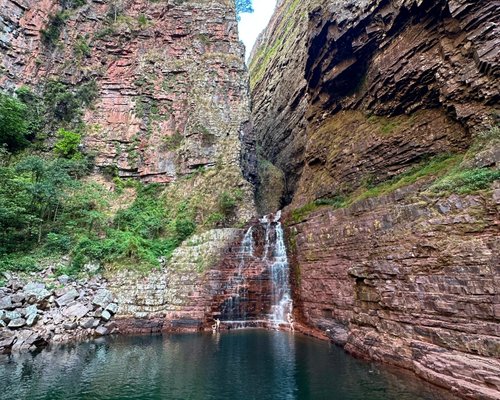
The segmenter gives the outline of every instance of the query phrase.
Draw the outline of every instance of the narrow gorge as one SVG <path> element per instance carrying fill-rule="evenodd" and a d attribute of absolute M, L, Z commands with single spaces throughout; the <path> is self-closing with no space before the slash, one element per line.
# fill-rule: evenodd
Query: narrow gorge
<path fill-rule="evenodd" d="M 424 391 L 386 392 L 387 399 L 445 398 L 500 400 L 500 2 L 492 0 L 279 0 L 268 26 L 259 36 L 247 62 L 238 31 L 240 3 L 229 0 L 0 0 L 0 251 L 0 353 L 13 355 L 66 343 L 116 335 L 165 334 L 209 332 L 215 340 L 244 328 L 263 328 L 321 339 L 358 358 L 417 377 Z M 300 388 L 268 398 L 333 398 L 330 394 L 300 394 Z M 292 355 L 295 345 L 278 341 L 280 363 Z M 191 398 L 191 393 L 180 391 L 176 398 Z M 207 362 L 200 347 L 196 357 Z M 294 375 L 283 366 L 282 375 Z"/>

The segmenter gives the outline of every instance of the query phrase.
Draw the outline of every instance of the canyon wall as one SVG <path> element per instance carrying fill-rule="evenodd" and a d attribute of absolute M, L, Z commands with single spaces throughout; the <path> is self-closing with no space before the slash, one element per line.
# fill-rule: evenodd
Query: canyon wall
<path fill-rule="evenodd" d="M 472 135 L 498 121 L 498 25 L 498 3 L 485 1 L 442 1 L 437 2 L 395 1 L 285 1 L 280 3 L 271 23 L 256 45 L 250 65 L 255 132 L 263 157 L 285 172 L 286 189 L 282 204 L 293 202 L 298 206 L 319 197 L 352 191 L 368 176 L 376 182 L 395 176 L 423 158 L 446 151 L 452 152 L 468 148 Z"/>
<path fill-rule="evenodd" d="M 242 231 L 226 227 L 245 226 L 255 214 L 252 182 L 256 180 L 255 142 L 251 133 L 248 75 L 244 60 L 244 48 L 239 40 L 235 6 L 232 0 L 161 1 L 139 0 L 114 0 L 105 2 L 96 0 L 0 0 L 0 90 L 12 92 L 22 87 L 29 89 L 43 101 L 54 101 L 58 121 L 46 121 L 34 151 L 50 156 L 59 128 L 74 129 L 82 135 L 81 152 L 93 159 L 94 173 L 87 179 L 118 193 L 117 185 L 131 178 L 146 183 L 161 183 L 167 211 L 189 210 L 197 227 L 197 234 L 180 246 L 168 262 L 162 262 L 161 269 L 145 274 L 112 268 L 106 272 L 106 281 L 116 298 L 118 306 L 117 317 L 122 331 L 146 331 L 168 329 L 200 329 L 212 323 L 213 299 L 223 285 L 224 276 L 218 277 L 219 260 L 241 237 Z M 112 214 L 134 202 L 136 193 L 134 184 L 125 188 L 107 211 Z M 68 116 L 67 109 L 84 95 L 89 97 L 85 107 Z M 226 199 L 226 214 L 221 215 L 221 198 Z M 54 100 L 53 87 L 63 99 Z M 229 266 L 228 275 L 235 272 Z"/>
<path fill-rule="evenodd" d="M 26 85 L 39 93 L 48 81 L 55 80 L 76 88 L 89 82 L 96 83 L 98 92 L 92 106 L 85 111 L 84 120 L 87 126 L 84 144 L 87 152 L 94 154 L 97 168 L 116 168 L 120 177 L 134 177 L 146 182 L 170 183 L 202 167 L 230 168 L 244 164 L 250 178 L 255 167 L 247 148 L 251 150 L 253 142 L 247 138 L 249 122 L 248 88 L 243 46 L 239 42 L 234 4 L 228 0 L 194 2 L 130 0 L 105 2 L 95 1 L 19 1 L 1 0 L 0 5 L 2 9 L 0 46 L 2 50 L 0 87 L 7 90 Z"/>
<path fill-rule="evenodd" d="M 499 187 L 500 145 L 498 125 L 499 108 L 499 4 L 495 1 L 427 1 L 381 0 L 377 1 L 323 0 L 300 2 L 288 0 L 279 3 L 269 28 L 261 34 L 250 65 L 255 133 L 262 157 L 281 170 L 286 185 L 278 203 L 285 208 L 289 249 L 292 258 L 295 312 L 305 331 L 312 329 L 339 344 L 355 355 L 408 368 L 423 378 L 471 399 L 500 399 L 500 371 L 499 276 Z M 259 193 L 270 191 L 269 173 L 259 166 L 262 175 Z M 263 197 L 262 209 L 276 206 L 276 199 Z M 490 177 L 482 184 L 478 184 L 483 173 Z"/>

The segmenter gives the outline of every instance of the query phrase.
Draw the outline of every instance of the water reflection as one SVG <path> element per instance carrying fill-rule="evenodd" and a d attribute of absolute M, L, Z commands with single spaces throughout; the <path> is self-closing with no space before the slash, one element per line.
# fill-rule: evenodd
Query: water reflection
<path fill-rule="evenodd" d="M 353 359 L 337 348 L 322 342 L 284 332 L 248 330 L 217 334 L 122 337 L 67 346 L 55 347 L 37 354 L 24 354 L 0 358 L 0 399 L 68 400 L 79 399 L 162 399 L 175 400 L 197 399 L 285 400 L 292 399 L 365 400 L 437 400 L 445 397 L 420 381 L 399 373 Z"/>

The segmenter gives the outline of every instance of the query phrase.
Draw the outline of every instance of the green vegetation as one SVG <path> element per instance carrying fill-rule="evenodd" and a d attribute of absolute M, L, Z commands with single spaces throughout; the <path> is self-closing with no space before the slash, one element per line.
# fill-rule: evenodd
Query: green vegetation
<path fill-rule="evenodd" d="M 0 270 L 32 271 L 38 268 L 40 260 L 69 253 L 71 257 L 71 267 L 66 273 L 78 273 L 86 263 L 97 263 L 112 268 L 131 268 L 145 270 L 159 266 L 158 257 L 169 257 L 173 250 L 196 230 L 194 211 L 184 203 L 174 209 L 167 208 L 161 189 L 155 185 L 143 186 L 136 182 L 133 186 L 137 192 L 136 198 L 129 207 L 121 209 L 114 213 L 109 212 L 110 206 L 118 201 L 118 194 L 106 191 L 103 186 L 89 182 L 84 178 L 90 167 L 87 160 L 60 158 L 48 160 L 38 156 L 26 155 L 11 165 L 0 167 Z"/>
<path fill-rule="evenodd" d="M 146 15 L 142 13 L 138 16 L 138 17 L 137 21 L 139 25 L 139 27 L 143 29 L 147 27 L 149 24 L 150 23 Z"/>
<path fill-rule="evenodd" d="M 48 47 L 54 47 L 57 43 L 64 27 L 65 23 L 69 16 L 68 12 L 62 11 L 64 12 L 59 12 L 53 15 L 49 16 L 49 20 L 46 29 L 41 30 L 41 34 L 42 42 Z"/>
<path fill-rule="evenodd" d="M 475 167 L 470 163 L 474 156 L 482 150 L 500 142 L 500 131 L 499 127 L 494 127 L 477 138 L 467 153 L 463 154 L 443 154 L 422 162 L 408 171 L 377 185 L 371 184 L 371 179 L 367 178 L 359 189 L 345 196 L 338 196 L 328 199 L 319 199 L 309 203 L 293 211 L 292 218 L 295 223 L 300 222 L 312 212 L 322 207 L 343 208 L 365 199 L 386 195 L 406 186 L 411 185 L 422 179 L 426 180 L 427 184 L 424 188 L 424 192 L 428 195 L 439 196 L 444 196 L 452 194 L 471 194 L 484 190 L 488 190 L 493 182 L 500 179 L 500 170 L 496 169 Z"/>
<path fill-rule="evenodd" d="M 97 94 L 97 84 L 92 81 L 73 87 L 58 81 L 47 81 L 38 95 L 23 86 L 14 97 L 0 92 L 0 239 L 0 272 L 6 270 L 29 271 L 37 270 L 46 260 L 57 259 L 64 254 L 70 254 L 71 264 L 65 273 L 78 273 L 86 263 L 97 263 L 110 267 L 127 267 L 145 270 L 159 265 L 158 257 L 168 257 L 176 247 L 196 230 L 196 209 L 178 200 L 171 202 L 162 194 L 163 190 L 155 185 L 144 186 L 135 181 L 122 180 L 113 174 L 117 190 L 112 193 L 103 186 L 93 182 L 87 177 L 93 167 L 90 157 L 82 153 L 80 145 L 86 129 L 81 118 L 84 108 L 90 106 Z M 49 136 L 56 137 L 52 147 L 38 147 L 35 139 L 42 140 Z M 120 207 L 122 193 L 130 206 Z"/>
<path fill-rule="evenodd" d="M 172 151 L 174 151 L 178 149 L 182 144 L 184 140 L 184 137 L 180 133 L 176 131 L 175 134 L 163 138 L 163 141 L 165 145 L 167 150 Z"/>
<path fill-rule="evenodd" d="M 219 195 L 218 200 L 218 213 L 214 215 L 214 214 L 211 215 L 211 219 L 215 219 L 216 215 L 222 216 L 222 220 L 219 222 L 229 222 L 234 216 L 238 207 L 239 202 L 243 199 L 243 192 L 237 189 L 231 192 L 224 191 Z"/>
<path fill-rule="evenodd" d="M 288 43 L 287 40 L 297 37 L 298 36 L 293 34 L 292 29 L 300 27 L 301 23 L 296 23 L 296 20 L 304 21 L 308 14 L 297 14 L 296 11 L 300 4 L 300 0 L 292 0 L 285 11 L 277 28 L 276 27 L 276 32 L 280 32 L 275 42 L 266 43 L 260 46 L 252 59 L 249 67 L 250 73 L 250 85 L 252 90 L 258 82 L 263 78 L 268 67 L 278 52 Z"/>
<path fill-rule="evenodd" d="M 81 269 L 85 263 L 98 262 L 116 268 L 130 267 L 137 269 L 145 270 L 159 266 L 158 257 L 169 257 L 177 246 L 194 233 L 196 226 L 191 212 L 183 205 L 173 213 L 166 208 L 158 187 L 154 185 L 142 186 L 138 191 L 137 197 L 131 206 L 118 212 L 113 218 L 109 220 L 102 231 L 91 231 L 87 234 L 80 237 L 73 251 L 73 268 L 77 271 Z"/>
<path fill-rule="evenodd" d="M 74 47 L 74 54 L 79 58 L 81 58 L 90 57 L 91 53 L 91 49 L 89 44 L 87 40 L 83 37 L 82 36 L 78 36 L 75 42 Z"/>
<path fill-rule="evenodd" d="M 54 147 L 54 152 L 61 157 L 72 159 L 80 159 L 83 157 L 79 150 L 79 146 L 81 141 L 81 135 L 73 132 L 62 129 L 60 129 L 57 134 L 57 136 L 59 139 L 56 143 Z"/>
<path fill-rule="evenodd" d="M 86 4 L 86 0 L 60 0 L 60 5 L 61 5 L 63 9 L 75 9 L 81 7 Z"/>
<path fill-rule="evenodd" d="M 470 194 L 482 190 L 489 189 L 493 181 L 500 179 L 500 170 L 494 170 L 486 168 L 476 168 L 469 170 L 457 170 L 442 178 L 435 182 L 429 189 L 431 193 L 442 194 L 454 193 L 461 194 Z"/>
<path fill-rule="evenodd" d="M 30 144 L 27 138 L 29 130 L 29 123 L 27 119 L 27 108 L 25 104 L 13 97 L 0 93 L 0 142 L 5 145 L 8 149 L 12 151 L 20 149 Z"/>

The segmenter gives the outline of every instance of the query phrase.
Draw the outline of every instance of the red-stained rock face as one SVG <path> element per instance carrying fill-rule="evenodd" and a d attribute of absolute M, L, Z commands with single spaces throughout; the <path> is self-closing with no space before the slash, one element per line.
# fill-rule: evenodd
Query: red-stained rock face
<path fill-rule="evenodd" d="M 89 2 L 81 7 L 64 9 L 64 22 L 58 39 L 52 44 L 44 44 L 41 31 L 50 27 L 50 17 L 61 11 L 58 1 L 21 1 L 1 0 L 0 4 L 3 33 L 0 39 L 3 73 L 0 77 L 0 88 L 9 88 L 27 85 L 38 91 L 49 78 L 75 85 L 95 79 L 99 92 L 94 106 L 87 110 L 84 117 L 88 129 L 85 138 L 86 151 L 94 153 L 97 167 L 116 166 L 121 177 L 137 177 L 146 182 L 170 182 L 203 166 L 237 164 L 249 159 L 248 170 L 253 169 L 250 156 L 241 157 L 241 135 L 244 142 L 244 148 L 253 146 L 247 127 L 249 116 L 248 95 L 242 45 L 238 39 L 237 25 L 233 6 L 224 1 L 206 2 L 186 2 L 131 0 L 116 2 Z"/>
<path fill-rule="evenodd" d="M 316 328 L 352 353 L 364 358 L 378 360 L 413 370 L 422 377 L 468 398 L 497 399 L 500 394 L 500 383 L 497 377 L 500 370 L 500 316 L 497 290 L 499 286 L 498 189 L 495 196 L 453 196 L 433 201 L 417 195 L 416 188 L 408 188 L 382 198 L 366 200 L 346 209 L 316 211 L 303 222 L 289 226 L 289 237 L 294 256 L 296 310 L 305 324 Z"/>

